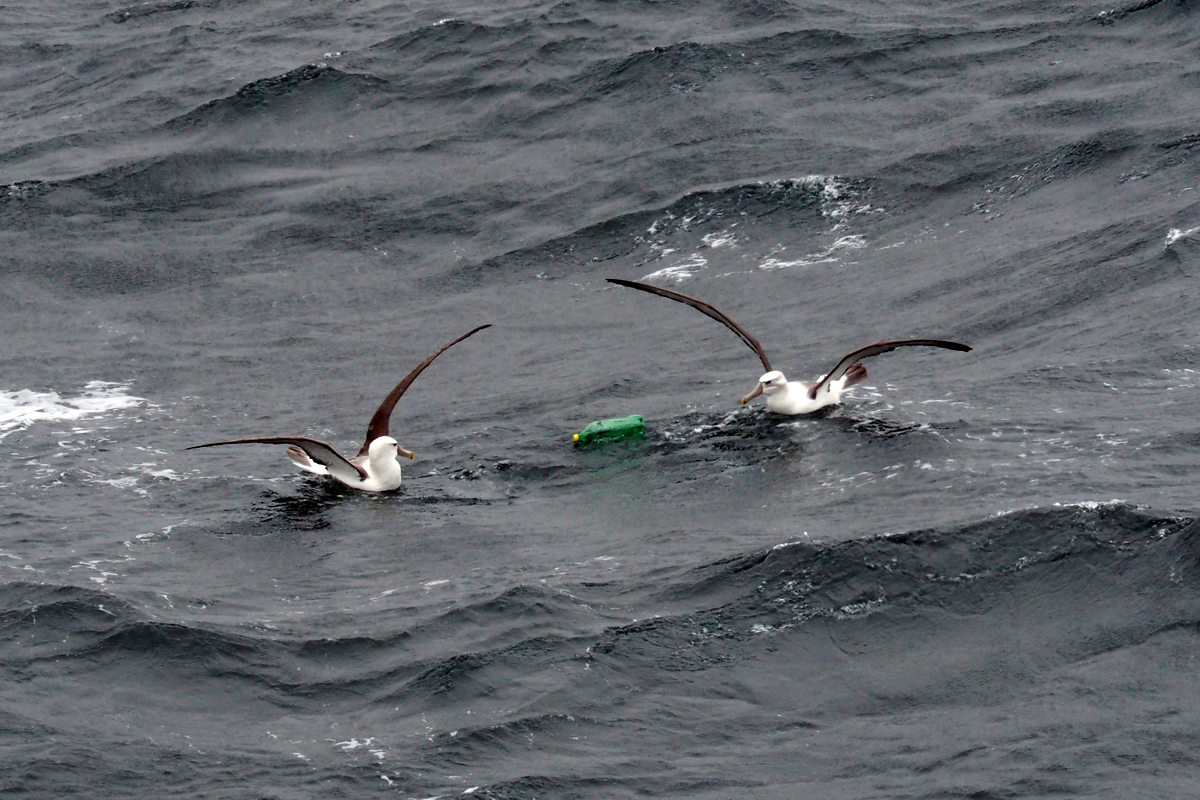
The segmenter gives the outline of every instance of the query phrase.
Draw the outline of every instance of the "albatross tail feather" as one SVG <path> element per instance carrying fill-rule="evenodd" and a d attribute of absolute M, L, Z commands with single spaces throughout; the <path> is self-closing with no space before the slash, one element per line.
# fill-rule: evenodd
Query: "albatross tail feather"
<path fill-rule="evenodd" d="M 843 389 L 846 389 L 859 383 L 865 380 L 868 376 L 866 368 L 860 363 L 854 363 L 847 371 L 844 377 Z"/>

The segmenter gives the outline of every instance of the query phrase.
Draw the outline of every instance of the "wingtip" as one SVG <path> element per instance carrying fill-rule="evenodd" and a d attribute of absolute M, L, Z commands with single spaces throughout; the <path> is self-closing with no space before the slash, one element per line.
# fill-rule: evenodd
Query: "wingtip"
<path fill-rule="evenodd" d="M 487 323 L 476 327 L 458 339 L 455 343 L 464 340 L 485 329 L 493 327 L 493 323 Z"/>

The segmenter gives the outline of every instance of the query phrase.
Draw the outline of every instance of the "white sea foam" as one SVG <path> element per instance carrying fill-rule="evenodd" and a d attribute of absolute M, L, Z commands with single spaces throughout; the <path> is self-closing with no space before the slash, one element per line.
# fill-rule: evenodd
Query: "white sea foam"
<path fill-rule="evenodd" d="M 92 381 L 86 385 L 79 397 L 63 398 L 56 392 L 37 392 L 27 389 L 12 391 L 0 391 L 0 441 L 15 430 L 22 430 L 40 422 L 73 421 L 84 417 L 108 413 L 139 406 L 146 403 L 145 399 L 128 395 L 128 385 L 99 381 Z"/>
<path fill-rule="evenodd" d="M 693 253 L 671 266 L 656 271 L 642 277 L 641 281 L 652 281 L 656 279 L 669 279 L 679 283 L 686 279 L 693 277 L 695 272 L 705 268 L 708 261 L 697 253 Z"/>
<path fill-rule="evenodd" d="M 867 246 L 865 238 L 860 235 L 843 236 L 823 250 L 803 256 L 794 260 L 785 260 L 774 257 L 779 251 L 763 260 L 759 265 L 759 269 L 771 270 L 809 266 L 820 263 L 830 263 L 840 260 L 839 251 L 861 249 Z"/>
<path fill-rule="evenodd" d="M 1174 228 L 1168 230 L 1165 241 L 1164 247 L 1169 247 L 1179 240 L 1188 237 L 1194 236 L 1200 233 L 1200 227 L 1196 227 L 1186 230 L 1182 230 Z"/>
<path fill-rule="evenodd" d="M 735 247 L 740 240 L 738 236 L 729 229 L 725 229 L 719 233 L 710 233 L 702 237 L 702 242 L 709 247 L 713 249 L 718 249 L 724 247 Z"/>
<path fill-rule="evenodd" d="M 834 611 L 832 615 L 834 618 L 843 620 L 866 616 L 870 615 L 879 611 L 886 605 L 886 597 L 880 596 L 879 598 L 846 605 Z"/>
<path fill-rule="evenodd" d="M 368 737 L 360 742 L 356 737 L 349 740 L 335 743 L 334 746 L 339 748 L 347 752 L 363 747 L 370 747 L 375 741 L 375 737 Z"/>
<path fill-rule="evenodd" d="M 847 216 L 882 211 L 868 204 L 861 203 L 850 190 L 849 185 L 841 178 L 831 175 L 809 175 L 789 181 L 792 185 L 813 187 L 820 189 L 820 203 L 822 216 L 839 220 Z"/>
<path fill-rule="evenodd" d="M 1107 501 L 1081 501 L 1073 503 L 1060 503 L 1056 502 L 1052 505 L 1057 508 L 1077 508 L 1090 511 L 1123 507 L 1129 505 L 1123 500 L 1115 498 Z"/>
<path fill-rule="evenodd" d="M 1054 502 L 1048 507 L 1055 508 L 1072 508 L 1089 511 L 1125 507 L 1134 508 L 1128 502 L 1118 499 L 1114 499 L 1107 501 Z M 1031 504 L 993 512 L 990 516 L 994 518 L 1006 517 L 1014 514 L 1038 511 L 1046 507 L 1038 504 Z"/>
<path fill-rule="evenodd" d="M 106 584 L 113 578 L 123 577 L 124 575 L 104 566 L 108 564 L 118 564 L 130 562 L 135 560 L 131 555 L 118 559 L 108 559 L 98 558 L 76 564 L 69 569 L 82 569 L 91 572 L 88 579 L 100 585 Z"/>

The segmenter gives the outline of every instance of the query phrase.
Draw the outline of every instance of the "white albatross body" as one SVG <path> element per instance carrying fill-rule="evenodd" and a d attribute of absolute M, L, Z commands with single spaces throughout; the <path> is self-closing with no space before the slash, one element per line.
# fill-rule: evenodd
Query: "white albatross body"
<path fill-rule="evenodd" d="M 255 443 L 288 445 L 287 455 L 301 469 L 312 474 L 328 476 L 351 488 L 362 491 L 376 493 L 396 490 L 401 486 L 402 474 L 398 456 L 414 459 L 415 454 L 401 446 L 389 433 L 390 416 L 397 402 L 418 375 L 446 350 L 477 332 L 492 326 L 484 325 L 472 330 L 441 348 L 416 367 L 391 390 L 369 422 L 365 441 L 357 454 L 349 460 L 330 445 L 308 437 L 272 436 L 219 441 L 185 448 L 189 450 L 226 445 Z"/>
<path fill-rule="evenodd" d="M 809 393 L 822 381 L 788 381 L 780 371 L 773 371 L 765 374 L 759 379 L 759 386 L 742 400 L 743 405 L 760 393 L 766 396 L 766 407 L 770 412 L 786 415 L 800 415 L 813 413 L 828 406 L 840 403 L 843 392 L 857 381 L 852 381 L 851 376 L 844 376 L 840 379 L 826 383 L 814 398 Z"/>
<path fill-rule="evenodd" d="M 877 342 L 844 355 L 832 370 L 815 381 L 788 381 L 782 372 L 773 369 L 762 345 L 735 321 L 707 302 L 668 289 L 634 281 L 609 278 L 608 282 L 657 295 L 689 305 L 726 326 L 757 354 L 765 370 L 754 389 L 740 401 L 743 406 L 759 395 L 766 395 L 768 411 L 783 415 L 799 415 L 810 414 L 828 406 L 839 403 L 844 391 L 867 378 L 867 370 L 860 362 L 864 359 L 903 347 L 917 346 L 932 347 L 968 352 L 973 348 L 960 343 L 935 339 L 914 339 Z"/>
<path fill-rule="evenodd" d="M 297 445 L 288 446 L 287 454 L 302 470 L 318 475 L 324 475 L 333 477 L 351 488 L 369 492 L 383 492 L 397 490 L 403 481 L 398 455 L 414 460 L 415 454 L 401 447 L 397 441 L 388 435 L 371 440 L 366 456 L 357 456 L 347 460 L 350 465 L 357 468 L 358 472 L 354 474 L 316 462 L 304 449 Z M 361 476 L 365 471 L 366 477 Z"/>

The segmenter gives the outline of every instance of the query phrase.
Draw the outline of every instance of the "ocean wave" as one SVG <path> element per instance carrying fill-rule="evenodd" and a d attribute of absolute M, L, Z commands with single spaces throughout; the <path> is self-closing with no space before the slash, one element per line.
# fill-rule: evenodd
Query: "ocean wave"
<path fill-rule="evenodd" d="M 660 599 L 671 604 L 685 603 L 695 610 L 610 629 L 596 642 L 593 653 L 619 658 L 648 659 L 663 669 L 703 669 L 746 655 L 742 644 L 764 632 L 780 632 L 821 620 L 834 625 L 877 614 L 916 616 L 979 613 L 986 598 L 1000 591 L 1007 596 L 1033 598 L 1050 591 L 1065 598 L 1084 595 L 1095 581 L 1120 583 L 1129 591 L 1161 592 L 1190 572 L 1200 554 L 1200 541 L 1195 520 L 1189 517 L 1161 517 L 1138 510 L 1119 501 L 1087 502 L 1021 510 L 950 530 L 922 530 L 831 544 L 796 542 L 695 568 L 687 578 L 661 590 Z M 1136 639 L 1150 622 L 1132 615 L 1122 621 Z M 1185 606 L 1192 600 L 1180 594 Z"/>
<path fill-rule="evenodd" d="M 1162 659 L 1192 651 L 1200 608 L 1193 590 L 1200 550 L 1195 519 L 1151 513 L 1119 501 L 1082 501 L 1020 510 L 959 525 L 834 543 L 791 538 L 776 545 L 653 576 L 619 575 L 602 583 L 519 585 L 436 609 L 403 609 L 308 621 L 305 632 L 176 616 L 175 606 L 144 608 L 95 588 L 15 582 L 0 586 L 0 654 L 15 678 L 36 674 L 94 685 L 91 697 L 161 690 L 175 712 L 191 708 L 189 732 L 224 741 L 221 727 L 208 730 L 214 702 L 221 710 L 221 725 L 245 708 L 255 721 L 238 746 L 288 754 L 326 775 L 411 786 L 446 787 L 499 798 L 529 775 L 532 785 L 579 787 L 569 765 L 577 758 L 612 758 L 628 742 L 660 747 L 664 714 L 682 745 L 706 753 L 718 746 L 710 735 L 689 732 L 700 718 L 729 726 L 739 747 L 755 732 L 792 738 L 828 734 L 837 740 L 875 719 L 1006 706 L 1026 685 L 1057 686 L 1065 673 L 1090 683 L 1106 660 L 1140 657 L 1151 646 Z M 634 759 L 618 772 L 633 787 L 659 786 L 659 767 Z M 35 716 L 0 720 L 8 728 L 37 726 Z M 613 775 L 609 764 L 584 774 Z"/>
<path fill-rule="evenodd" d="M 233 95 L 214 100 L 164 123 L 164 129 L 175 133 L 200 129 L 213 129 L 225 133 L 242 121 L 258 121 L 265 115 L 278 122 L 284 122 L 295 117 L 307 117 L 317 113 L 316 107 L 319 103 L 326 114 L 338 107 L 351 107 L 362 94 L 383 90 L 388 81 L 372 75 L 348 73 L 322 63 L 304 65 L 284 74 L 257 80 L 244 85 Z"/>
<path fill-rule="evenodd" d="M 833 253 L 867 246 L 862 237 L 841 229 L 854 217 L 880 210 L 870 202 L 872 190 L 868 181 L 835 175 L 812 175 L 789 180 L 757 181 L 689 192 L 663 208 L 623 214 L 563 236 L 456 269 L 452 277 L 458 281 L 500 280 L 507 281 L 588 273 L 599 263 L 609 270 L 622 266 L 643 271 L 648 266 L 658 267 L 644 278 L 685 279 L 716 264 L 741 270 L 769 269 L 787 266 L 778 256 L 789 246 L 779 241 L 811 243 L 812 237 L 830 234 L 830 224 L 838 233 L 819 259 L 837 258 Z"/>
<path fill-rule="evenodd" d="M 410 55 L 415 59 L 421 61 L 452 51 L 487 52 L 494 53 L 496 46 L 503 46 L 514 36 L 528 33 L 534 26 L 529 22 L 521 21 L 506 25 L 493 26 L 456 18 L 445 18 L 436 22 L 390 38 L 371 46 L 370 51 L 385 51 Z"/>
<path fill-rule="evenodd" d="M 116 24 L 122 24 L 131 20 L 140 19 L 157 15 L 188 10 L 200 4 L 197 0 L 162 0 L 158 2 L 147 2 L 122 8 L 105 15 L 106 19 Z M 213 4 L 210 0 L 203 5 L 210 8 Z"/>
<path fill-rule="evenodd" d="M 613 625 L 601 608 L 628 589 L 618 583 L 562 588 L 518 586 L 413 624 L 367 636 L 360 633 L 316 639 L 294 638 L 274 631 L 217 629 L 182 620 L 163 620 L 99 589 L 14 582 L 0 587 L 0 614 L 13 663 L 57 657 L 150 657 L 163 664 L 186 664 L 186 670 L 210 670 L 219 663 L 223 674 L 252 677 L 282 692 L 315 696 L 354 687 L 386 700 L 453 693 L 467 696 L 482 690 L 479 674 L 553 668 L 553 663 L 615 659 L 650 659 L 667 671 L 703 669 L 753 655 L 746 643 L 765 633 L 778 634 L 812 623 L 849 624 L 876 614 L 918 616 L 979 613 L 995 593 L 1033 599 L 1048 591 L 1068 599 L 1096 582 L 1117 582 L 1123 591 L 1160 593 L 1188 578 L 1200 558 L 1200 542 L 1195 519 L 1154 515 L 1117 501 L 1083 502 L 1012 511 L 953 529 L 915 531 L 828 544 L 811 541 L 791 542 L 695 567 L 655 590 L 648 607 L 662 612 L 638 622 Z M 1139 629 L 1157 623 L 1132 616 L 1113 625 Z"/>

